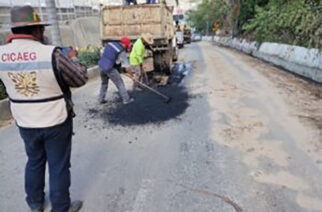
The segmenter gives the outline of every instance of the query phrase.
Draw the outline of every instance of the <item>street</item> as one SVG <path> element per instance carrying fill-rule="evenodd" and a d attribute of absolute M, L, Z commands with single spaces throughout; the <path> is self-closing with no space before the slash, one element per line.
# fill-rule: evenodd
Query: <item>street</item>
<path fill-rule="evenodd" d="M 119 103 L 115 87 L 111 82 L 108 97 L 111 102 L 104 105 L 98 105 L 97 98 L 100 80 L 96 79 L 74 92 L 74 102 L 77 116 L 74 120 L 74 132 L 71 171 L 72 175 L 71 198 L 85 201 L 82 211 L 89 212 L 282 212 L 322 211 L 322 87 L 292 74 L 233 50 L 213 45 L 209 42 L 203 41 L 187 45 L 181 50 L 178 63 L 185 64 L 189 69 L 182 80 L 172 88 L 160 90 L 173 98 L 169 104 L 164 103 L 160 98 L 150 93 L 137 91 L 132 94 L 136 101 L 131 104 L 124 106 Z M 23 144 L 16 126 L 14 124 L 0 129 L 0 212 L 16 212 L 29 211 L 24 199 L 24 168 L 26 157 Z M 129 90 L 131 86 L 129 79 L 124 79 Z M 48 196 L 48 184 L 46 184 L 46 193 Z M 51 209 L 47 204 L 46 211 Z"/>

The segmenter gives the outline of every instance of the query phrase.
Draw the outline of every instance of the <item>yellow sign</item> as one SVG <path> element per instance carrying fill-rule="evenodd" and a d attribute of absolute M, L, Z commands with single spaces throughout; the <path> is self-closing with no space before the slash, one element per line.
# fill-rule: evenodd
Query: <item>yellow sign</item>
<path fill-rule="evenodd" d="M 218 20 L 214 23 L 213 30 L 214 32 L 218 32 L 216 31 L 220 30 L 220 21 Z"/>

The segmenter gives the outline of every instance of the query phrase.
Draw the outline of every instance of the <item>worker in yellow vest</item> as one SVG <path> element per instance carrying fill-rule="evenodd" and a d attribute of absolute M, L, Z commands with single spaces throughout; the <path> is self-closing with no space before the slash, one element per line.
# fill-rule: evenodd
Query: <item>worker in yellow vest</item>
<path fill-rule="evenodd" d="M 144 58 L 146 55 L 146 48 L 151 48 L 151 46 L 153 43 L 153 38 L 151 34 L 149 33 L 143 33 L 139 39 L 134 43 L 132 50 L 130 54 L 130 64 L 132 68 L 132 71 L 134 75 L 135 80 L 141 80 L 141 76 L 147 75 L 145 74 L 143 67 Z M 134 83 L 133 89 L 137 88 L 138 84 Z"/>

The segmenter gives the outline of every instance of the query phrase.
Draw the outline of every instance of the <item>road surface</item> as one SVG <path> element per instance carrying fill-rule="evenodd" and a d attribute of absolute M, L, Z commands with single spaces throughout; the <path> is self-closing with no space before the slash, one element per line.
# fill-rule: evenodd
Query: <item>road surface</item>
<path fill-rule="evenodd" d="M 100 80 L 92 81 L 74 93 L 77 116 L 75 120 L 75 135 L 73 139 L 71 198 L 84 200 L 84 207 L 82 211 L 89 212 L 246 212 L 287 212 L 322 211 L 322 132 L 321 87 L 284 71 L 232 50 L 212 45 L 206 41 L 188 45 L 182 50 L 179 62 L 193 67 L 180 84 L 171 103 L 167 105 L 155 99 L 136 94 L 136 103 L 125 108 L 112 99 L 116 99 L 116 94 L 109 94 L 110 105 L 98 105 L 96 99 Z M 27 211 L 23 186 L 23 171 L 26 158 L 23 144 L 14 125 L 0 129 L 0 211 L 16 212 Z M 46 212 L 51 208 L 47 204 Z M 165 114 L 168 109 L 170 115 Z M 48 195 L 48 183 L 46 189 Z"/>

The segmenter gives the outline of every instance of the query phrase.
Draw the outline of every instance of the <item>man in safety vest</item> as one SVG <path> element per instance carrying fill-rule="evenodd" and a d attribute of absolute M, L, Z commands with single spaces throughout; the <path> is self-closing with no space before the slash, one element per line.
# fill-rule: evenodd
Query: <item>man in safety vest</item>
<path fill-rule="evenodd" d="M 73 129 L 72 121 L 73 113 L 73 105 L 71 99 L 70 87 L 79 87 L 85 84 L 87 80 L 87 73 L 84 67 L 61 54 L 59 47 L 52 46 L 43 44 L 45 26 L 49 25 L 41 21 L 36 11 L 31 6 L 13 7 L 11 13 L 12 31 L 13 35 L 8 38 L 8 44 L 0 47 L 0 77 L 6 88 L 10 102 L 11 111 L 25 145 L 26 152 L 28 159 L 25 169 L 25 191 L 27 195 L 26 200 L 32 211 L 40 212 L 44 210 L 44 195 L 46 162 L 48 162 L 49 170 L 50 199 L 53 212 L 78 212 L 82 206 L 82 201 L 71 202 L 69 190 L 71 178 L 70 171 L 71 144 Z"/>
<path fill-rule="evenodd" d="M 132 66 L 132 70 L 134 75 L 135 80 L 140 80 L 141 76 L 145 74 L 143 67 L 144 58 L 146 55 L 146 48 L 152 49 L 151 48 L 152 43 L 153 45 L 153 38 L 151 34 L 149 33 L 143 33 L 139 39 L 134 43 L 132 50 L 130 54 L 130 65 Z M 134 83 L 133 89 L 137 88 L 137 83 Z"/>
<path fill-rule="evenodd" d="M 123 37 L 120 42 L 110 42 L 106 44 L 103 50 L 103 54 L 101 58 L 98 63 L 101 70 L 100 77 L 101 75 L 101 86 L 99 96 L 99 102 L 102 104 L 106 103 L 105 98 L 108 87 L 108 82 L 110 78 L 117 88 L 119 92 L 123 102 L 123 104 L 133 103 L 134 99 L 130 97 L 126 89 L 123 81 L 118 70 L 119 67 L 125 68 L 130 73 L 130 67 L 127 56 L 127 51 L 131 46 L 131 40 L 127 37 Z"/>

